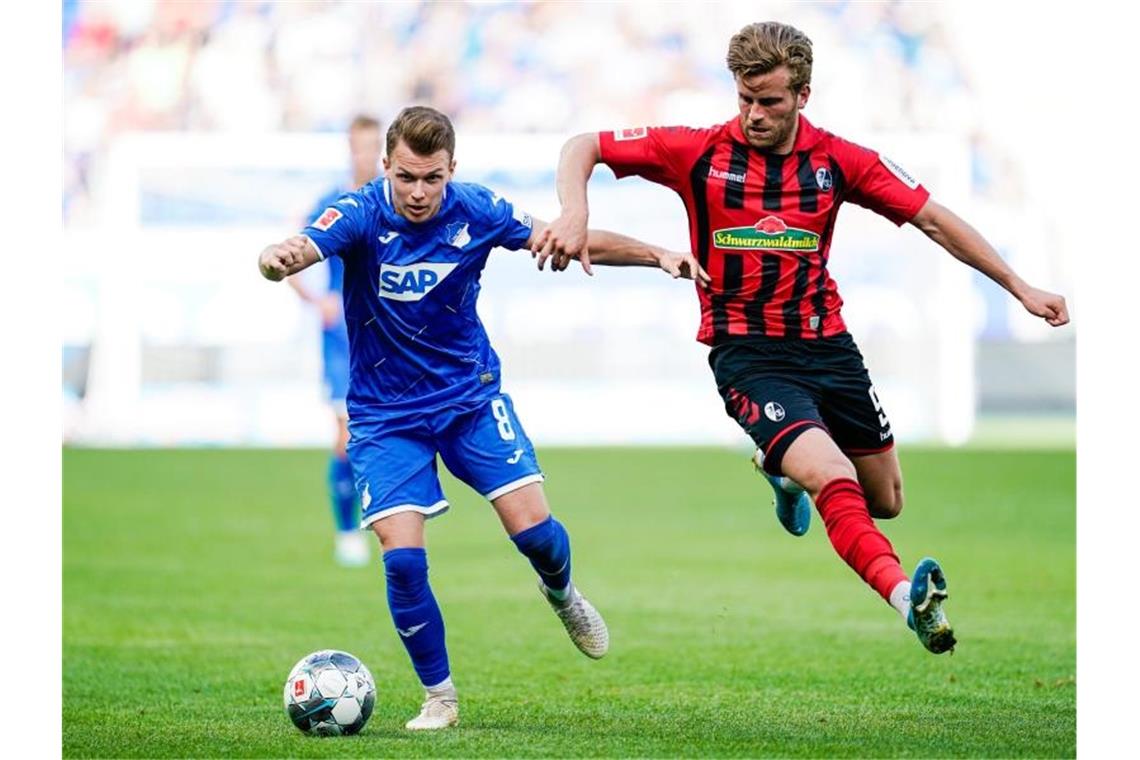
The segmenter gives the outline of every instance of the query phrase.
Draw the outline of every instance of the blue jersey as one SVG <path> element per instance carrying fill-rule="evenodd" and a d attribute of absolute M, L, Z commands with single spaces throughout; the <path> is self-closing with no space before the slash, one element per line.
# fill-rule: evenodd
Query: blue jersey
<path fill-rule="evenodd" d="M 344 266 L 343 290 L 350 349 L 350 384 L 348 407 L 350 418 L 376 418 L 452 406 L 474 408 L 500 392 L 500 364 L 476 312 L 480 276 L 492 247 L 515 249 L 523 247 L 531 234 L 532 218 L 482 185 L 452 182 L 447 184 L 438 214 L 423 223 L 412 222 L 397 213 L 392 204 L 390 188 L 386 179 L 378 179 L 357 191 L 343 194 L 302 232 L 314 243 L 322 259 L 339 256 Z"/>

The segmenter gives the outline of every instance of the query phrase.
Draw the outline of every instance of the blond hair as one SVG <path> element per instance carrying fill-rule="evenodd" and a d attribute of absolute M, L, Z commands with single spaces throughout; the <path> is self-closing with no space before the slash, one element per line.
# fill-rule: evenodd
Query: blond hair
<path fill-rule="evenodd" d="M 386 137 L 386 151 L 391 155 L 399 141 L 403 140 L 408 147 L 417 155 L 430 156 L 440 150 L 446 150 L 453 159 L 456 139 L 453 125 L 447 116 L 438 110 L 425 106 L 411 106 L 401 110 L 389 126 Z"/>
<path fill-rule="evenodd" d="M 810 84 L 813 58 L 811 40 L 801 31 L 791 26 L 777 22 L 761 22 L 747 25 L 731 38 L 726 58 L 727 69 L 737 78 L 769 73 L 782 65 L 787 66 L 791 75 L 790 88 L 797 93 L 803 86 Z"/>

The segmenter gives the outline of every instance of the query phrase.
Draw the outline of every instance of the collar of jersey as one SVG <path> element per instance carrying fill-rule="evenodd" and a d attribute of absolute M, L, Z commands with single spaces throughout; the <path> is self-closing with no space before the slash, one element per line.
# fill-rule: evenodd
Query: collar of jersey
<path fill-rule="evenodd" d="M 394 228 L 402 232 L 422 232 L 433 229 L 435 225 L 451 208 L 453 194 L 448 192 L 448 187 L 444 187 L 440 208 L 434 216 L 422 222 L 412 222 L 397 212 L 392 201 L 389 179 L 385 178 L 382 183 L 384 200 L 383 207 L 387 223 Z"/>
<path fill-rule="evenodd" d="M 797 135 L 792 152 L 810 150 L 822 139 L 823 133 L 800 113 L 798 117 L 799 121 L 797 129 Z M 748 145 L 738 116 L 730 121 L 729 126 L 730 137 L 735 141 Z"/>

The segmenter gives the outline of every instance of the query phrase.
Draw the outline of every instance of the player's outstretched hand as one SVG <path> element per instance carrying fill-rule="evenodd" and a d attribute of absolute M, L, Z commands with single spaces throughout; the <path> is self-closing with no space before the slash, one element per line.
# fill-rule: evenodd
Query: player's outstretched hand
<path fill-rule="evenodd" d="M 707 288 L 711 282 L 711 278 L 699 264 L 691 252 L 676 252 L 661 250 L 658 261 L 661 268 L 675 279 L 682 277 L 688 279 L 695 280 L 700 287 Z"/>
<path fill-rule="evenodd" d="M 542 270 L 547 260 L 551 260 L 552 271 L 561 271 L 567 268 L 571 260 L 578 259 L 587 274 L 593 275 L 587 244 L 587 217 L 584 215 L 564 213 L 549 224 L 534 240 L 531 248 L 532 255 L 536 257 L 538 269 Z"/>
<path fill-rule="evenodd" d="M 1044 318 L 1047 324 L 1056 327 L 1067 324 L 1070 320 L 1065 300 L 1063 296 L 1046 291 L 1030 287 L 1020 298 L 1022 305 L 1033 315 Z"/>
<path fill-rule="evenodd" d="M 280 281 L 293 272 L 295 268 L 303 263 L 307 240 L 302 236 L 298 235 L 287 239 L 279 244 L 269 246 L 263 250 L 259 258 L 259 266 L 262 276 L 272 281 Z"/>

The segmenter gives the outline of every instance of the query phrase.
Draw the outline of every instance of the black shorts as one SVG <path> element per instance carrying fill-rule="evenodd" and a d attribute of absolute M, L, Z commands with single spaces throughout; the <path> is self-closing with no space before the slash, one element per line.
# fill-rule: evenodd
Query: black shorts
<path fill-rule="evenodd" d="M 844 453 L 852 457 L 888 451 L 894 444 L 890 424 L 872 385 L 860 351 L 848 332 L 828 338 L 805 340 L 751 338 L 727 341 L 714 347 L 709 354 L 709 361 L 727 412 L 751 437 L 764 455 L 764 469 L 774 475 L 782 475 L 781 460 L 788 447 L 801 434 L 814 426 L 828 433 Z"/>

